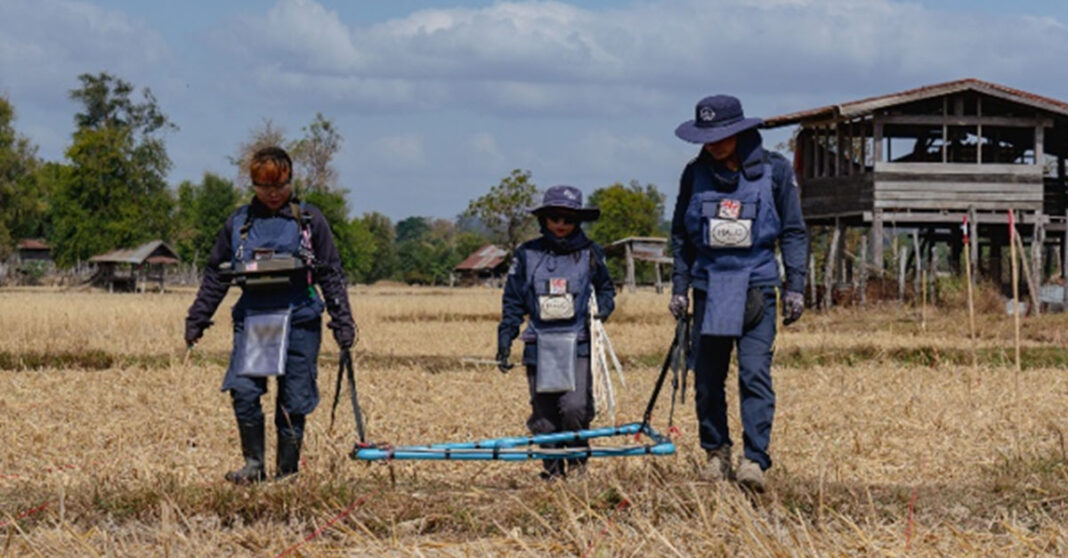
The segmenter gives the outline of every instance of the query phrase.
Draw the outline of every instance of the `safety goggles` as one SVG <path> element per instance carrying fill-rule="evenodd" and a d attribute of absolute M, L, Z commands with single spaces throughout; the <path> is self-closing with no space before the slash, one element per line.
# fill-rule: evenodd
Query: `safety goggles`
<path fill-rule="evenodd" d="M 287 181 L 288 182 L 282 183 L 259 183 L 253 182 L 253 186 L 256 190 L 260 191 L 269 192 L 279 192 L 285 189 L 291 183 Z"/>

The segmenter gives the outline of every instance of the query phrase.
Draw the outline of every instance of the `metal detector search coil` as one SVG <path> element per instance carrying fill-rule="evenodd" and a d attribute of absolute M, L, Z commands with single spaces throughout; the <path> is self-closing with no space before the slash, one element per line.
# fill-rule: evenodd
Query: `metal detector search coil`
<path fill-rule="evenodd" d="M 618 426 L 529 436 L 488 439 L 472 442 L 448 443 L 419 446 L 378 446 L 374 444 L 356 444 L 349 458 L 369 461 L 382 460 L 487 460 L 520 461 L 543 459 L 565 459 L 619 457 L 647 455 L 672 455 L 677 449 L 672 441 L 649 426 L 636 422 Z M 649 443 L 618 446 L 555 448 L 540 448 L 538 444 L 551 444 L 616 436 L 645 435 Z"/>

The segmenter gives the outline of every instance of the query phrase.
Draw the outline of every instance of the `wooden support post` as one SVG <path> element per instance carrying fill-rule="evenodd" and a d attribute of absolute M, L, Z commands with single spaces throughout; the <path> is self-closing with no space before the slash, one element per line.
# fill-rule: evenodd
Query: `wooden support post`
<path fill-rule="evenodd" d="M 906 273 L 907 264 L 908 246 L 901 246 L 899 254 L 898 294 L 899 303 L 904 303 L 905 295 Z"/>
<path fill-rule="evenodd" d="M 973 277 L 978 277 L 979 259 L 978 215 L 973 205 L 968 210 L 968 218 L 970 230 L 968 232 L 970 240 L 968 248 L 970 252 L 970 262 L 971 267 L 970 272 Z"/>
<path fill-rule="evenodd" d="M 873 214 L 871 234 L 872 266 L 878 277 L 882 278 L 884 267 L 884 240 L 883 209 L 875 209 Z"/>
<path fill-rule="evenodd" d="M 656 281 L 655 288 L 657 294 L 661 294 L 663 291 L 663 286 L 661 272 L 661 265 L 659 261 L 654 262 L 655 274 Z"/>
<path fill-rule="evenodd" d="M 1033 281 L 1032 274 L 1028 265 L 1025 254 L 1026 254 L 1022 239 L 1019 234 L 1017 229 L 1011 231 L 1014 241 L 1013 248 L 1018 251 L 1018 257 L 1020 262 L 1023 266 L 1025 280 L 1029 290 L 1034 314 L 1038 316 L 1038 290 Z"/>
<path fill-rule="evenodd" d="M 1044 128 L 1043 124 L 1039 124 L 1035 130 L 1035 144 L 1034 148 L 1035 164 L 1041 167 L 1044 165 Z"/>
<path fill-rule="evenodd" d="M 1031 266 L 1030 271 L 1032 278 L 1031 283 L 1036 290 L 1032 294 L 1032 299 L 1035 303 L 1033 314 L 1037 316 L 1040 312 L 1039 290 L 1041 290 L 1043 274 L 1043 252 L 1042 248 L 1045 240 L 1045 216 L 1040 210 L 1034 214 L 1035 221 L 1033 228 L 1031 251 Z"/>
<path fill-rule="evenodd" d="M 835 265 L 838 259 L 838 251 L 841 232 L 840 220 L 836 217 L 835 226 L 828 247 L 824 273 L 824 294 L 823 309 L 829 309 L 832 304 L 832 294 L 835 275 Z"/>
<path fill-rule="evenodd" d="M 1014 337 L 1015 359 L 1016 370 L 1018 373 L 1021 367 L 1020 350 L 1020 319 L 1018 273 L 1016 247 L 1016 233 L 1013 215 L 1013 211 L 1009 209 L 1009 228 L 1010 262 L 1013 298 L 1014 332 Z"/>
<path fill-rule="evenodd" d="M 808 279 L 810 294 L 810 298 L 812 307 L 816 307 L 817 301 L 817 286 L 815 256 L 810 251 L 808 266 Z"/>
<path fill-rule="evenodd" d="M 914 266 L 915 272 L 913 280 L 914 300 L 921 296 L 922 278 L 922 272 L 924 268 L 923 261 L 924 258 L 919 239 L 919 229 L 913 229 L 912 233 L 914 257 Z"/>
<path fill-rule="evenodd" d="M 877 114 L 873 118 L 873 164 L 885 161 L 884 160 L 883 131 L 883 124 L 879 119 Z"/>
<path fill-rule="evenodd" d="M 861 305 L 866 305 L 866 286 L 868 273 L 867 256 L 867 235 L 862 235 L 860 239 L 861 245 L 860 249 L 858 253 L 859 264 L 857 268 L 859 272 L 855 274 L 859 292 L 859 298 Z"/>
<path fill-rule="evenodd" d="M 633 293 L 636 289 L 635 270 L 634 256 L 631 244 L 629 242 L 625 244 L 625 262 L 626 268 L 625 285 L 628 291 Z"/>

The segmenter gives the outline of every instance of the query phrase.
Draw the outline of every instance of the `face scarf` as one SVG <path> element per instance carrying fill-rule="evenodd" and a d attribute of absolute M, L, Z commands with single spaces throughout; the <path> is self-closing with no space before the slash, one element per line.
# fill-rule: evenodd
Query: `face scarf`
<path fill-rule="evenodd" d="M 546 226 L 544 219 L 539 219 L 540 229 L 543 239 L 553 252 L 566 254 L 578 251 L 586 248 L 593 243 L 585 234 L 581 226 L 581 223 L 577 224 L 573 232 L 567 236 L 562 238 L 555 236 Z"/>

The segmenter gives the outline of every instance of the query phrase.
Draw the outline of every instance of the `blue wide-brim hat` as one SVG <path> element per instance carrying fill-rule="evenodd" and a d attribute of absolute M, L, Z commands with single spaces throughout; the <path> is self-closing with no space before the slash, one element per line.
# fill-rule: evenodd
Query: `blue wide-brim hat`
<path fill-rule="evenodd" d="M 595 207 L 583 207 L 582 191 L 572 186 L 566 185 L 558 185 L 548 188 L 545 192 L 541 205 L 527 210 L 539 217 L 553 209 L 564 209 L 575 212 L 581 221 L 593 221 L 598 219 L 600 215 L 600 209 Z"/>
<path fill-rule="evenodd" d="M 755 128 L 761 125 L 763 121 L 759 118 L 745 118 L 740 101 L 735 97 L 727 95 L 716 95 L 702 99 L 697 104 L 695 110 L 695 118 L 682 123 L 675 129 L 675 135 L 681 139 L 693 143 L 705 144 L 717 142 L 749 129 Z"/>

